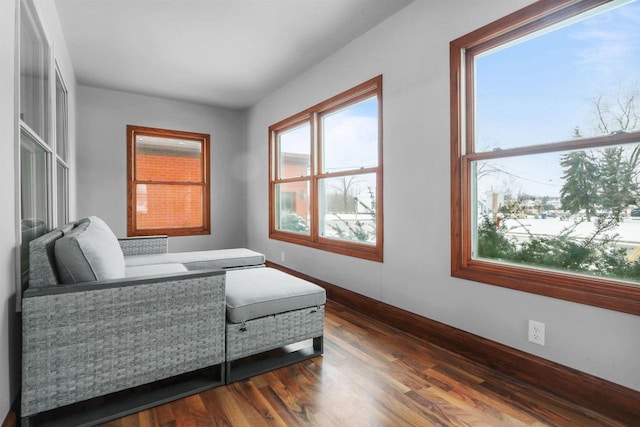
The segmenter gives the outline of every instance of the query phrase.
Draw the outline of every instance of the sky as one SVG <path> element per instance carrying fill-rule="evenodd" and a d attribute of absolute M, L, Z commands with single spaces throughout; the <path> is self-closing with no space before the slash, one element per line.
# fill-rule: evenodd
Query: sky
<path fill-rule="evenodd" d="M 373 96 L 360 102 L 326 115 L 322 121 L 324 150 L 324 168 L 323 172 L 327 173 L 378 166 L 378 104 L 377 97 Z M 310 154 L 310 128 L 308 124 L 304 124 L 280 135 L 280 148 L 282 152 L 305 154 Z M 363 192 L 369 187 L 375 188 L 375 175 L 361 175 L 357 181 Z M 329 189 L 333 188 L 330 184 Z"/>
<path fill-rule="evenodd" d="M 487 151 L 569 140 L 573 138 L 574 130 L 577 126 L 584 137 L 602 134 L 596 127 L 594 100 L 601 96 L 605 102 L 615 103 L 617 94 L 640 89 L 640 1 L 615 2 L 616 7 L 576 21 L 572 24 L 476 58 L 476 146 L 478 151 Z M 562 185 L 562 169 L 559 165 L 559 153 L 495 160 L 489 169 L 499 171 L 485 176 L 479 186 L 479 193 L 492 188 L 498 191 L 520 192 L 540 196 L 559 196 Z"/>
<path fill-rule="evenodd" d="M 325 172 L 336 172 L 336 171 L 377 165 L 377 149 L 378 137 L 377 114 L 377 99 L 375 96 L 324 116 L 323 125 L 325 160 Z M 308 155 L 310 151 L 309 124 L 304 124 L 281 134 L 281 151 Z"/>

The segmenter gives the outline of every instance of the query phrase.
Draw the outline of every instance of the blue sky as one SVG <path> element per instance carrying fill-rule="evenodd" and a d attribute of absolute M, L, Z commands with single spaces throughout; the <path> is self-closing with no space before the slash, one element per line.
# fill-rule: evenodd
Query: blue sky
<path fill-rule="evenodd" d="M 599 95 L 614 102 L 617 91 L 640 90 L 640 1 L 633 1 L 532 39 L 484 55 L 476 59 L 476 85 L 477 149 L 481 151 L 560 141 L 571 139 L 574 129 L 577 125 L 584 136 L 597 135 L 593 102 Z M 535 158 L 500 160 L 500 169 L 512 171 L 510 176 L 493 178 L 494 182 L 485 182 L 493 186 L 513 186 L 512 190 L 542 195 L 554 196 L 559 195 L 561 170 L 557 154 Z"/>
<path fill-rule="evenodd" d="M 322 124 L 323 128 L 324 172 L 329 173 L 378 166 L 378 98 L 374 96 L 357 103 L 336 111 L 323 117 Z M 308 155 L 310 151 L 310 124 L 304 124 L 281 134 L 280 141 L 282 152 L 304 154 Z M 376 189 L 376 179 L 375 174 L 360 174 L 352 178 L 347 178 L 352 184 L 351 191 L 354 196 L 363 197 L 368 201 L 369 188 Z M 339 183 L 341 178 L 328 179 L 325 189 L 327 194 L 340 192 L 342 187 Z M 287 176 L 282 178 L 291 178 Z"/>
<path fill-rule="evenodd" d="M 324 140 L 325 172 L 330 172 L 376 166 L 378 161 L 377 157 L 378 131 L 377 109 L 379 105 L 375 96 L 324 116 L 323 125 Z M 310 154 L 309 125 L 305 124 L 282 134 L 281 139 L 282 151 L 295 153 Z"/>

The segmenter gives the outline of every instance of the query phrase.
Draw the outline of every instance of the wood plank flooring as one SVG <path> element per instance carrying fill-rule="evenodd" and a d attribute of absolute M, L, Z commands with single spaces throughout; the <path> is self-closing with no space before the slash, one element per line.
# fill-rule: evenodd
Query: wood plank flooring
<path fill-rule="evenodd" d="M 577 407 L 542 391 L 365 317 L 333 302 L 326 305 L 324 356 L 316 358 L 233 384 L 211 390 L 104 424 L 105 427 L 287 426 L 605 426 L 621 425 L 586 408 Z"/>

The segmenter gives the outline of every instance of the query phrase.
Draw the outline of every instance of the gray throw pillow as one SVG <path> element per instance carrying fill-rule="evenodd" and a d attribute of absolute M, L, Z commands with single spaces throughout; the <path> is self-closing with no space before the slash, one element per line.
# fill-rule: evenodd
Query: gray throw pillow
<path fill-rule="evenodd" d="M 96 216 L 92 216 L 78 222 L 72 230 L 56 241 L 54 252 L 59 275 L 62 283 L 78 283 L 121 278 L 125 276 L 125 266 L 123 254 L 117 239 L 106 223 Z"/>

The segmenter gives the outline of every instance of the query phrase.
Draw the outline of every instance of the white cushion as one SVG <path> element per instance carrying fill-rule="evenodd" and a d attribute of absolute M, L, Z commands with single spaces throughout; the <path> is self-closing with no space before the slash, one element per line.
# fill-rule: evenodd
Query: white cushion
<path fill-rule="evenodd" d="M 72 283 L 87 282 L 122 278 L 125 274 L 125 266 L 123 253 L 116 237 L 106 223 L 97 217 L 93 216 L 83 220 L 79 221 L 75 227 L 61 238 L 56 241 L 54 252 L 59 275 L 62 283 Z"/>
<path fill-rule="evenodd" d="M 188 271 L 186 267 L 182 264 L 176 263 L 171 263 L 169 264 L 160 264 L 146 265 L 127 267 L 125 269 L 125 277 L 129 278 L 132 277 L 136 277 L 158 275 L 162 275 L 166 274 L 184 272 Z"/>
<path fill-rule="evenodd" d="M 253 266 L 264 264 L 265 260 L 263 254 L 244 248 L 229 249 L 172 253 L 167 253 L 143 255 L 135 255 L 125 257 L 125 265 L 128 267 L 132 266 L 156 264 L 169 263 L 180 263 L 186 265 L 189 270 L 218 268 L 225 269 L 229 268 Z"/>
<path fill-rule="evenodd" d="M 314 284 L 272 268 L 252 268 L 250 269 L 226 271 L 226 295 L 227 317 L 230 322 L 237 323 L 265 316 L 311 307 L 322 306 L 326 299 L 324 289 Z"/>

